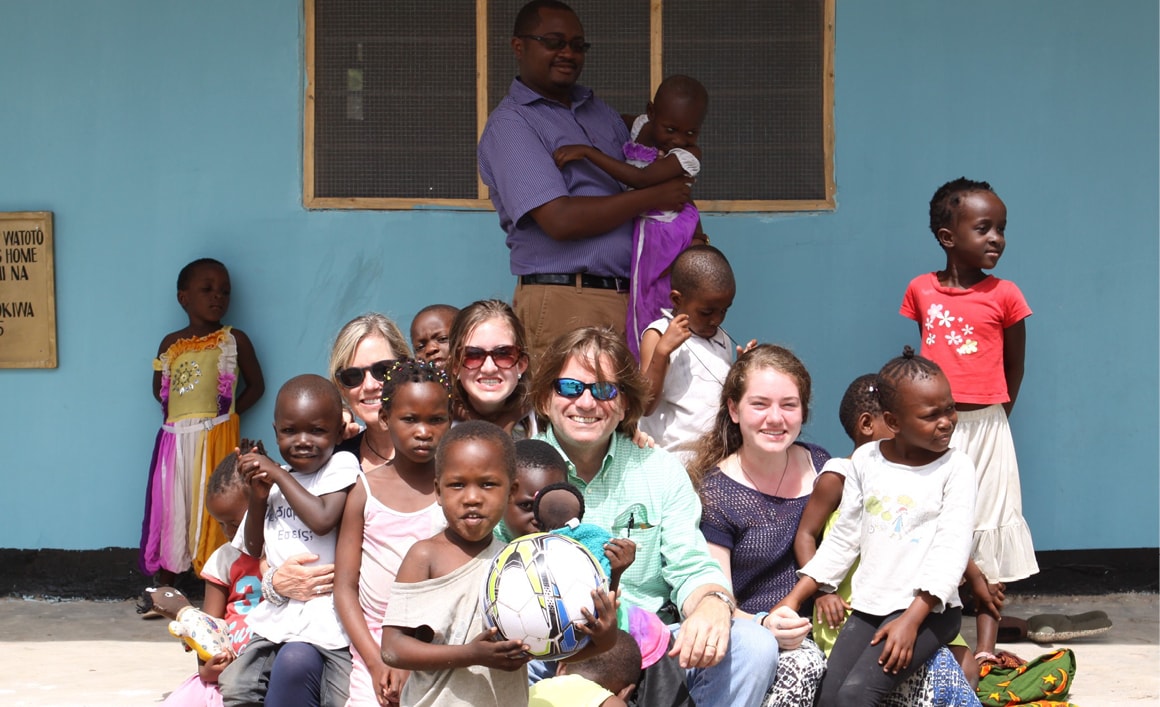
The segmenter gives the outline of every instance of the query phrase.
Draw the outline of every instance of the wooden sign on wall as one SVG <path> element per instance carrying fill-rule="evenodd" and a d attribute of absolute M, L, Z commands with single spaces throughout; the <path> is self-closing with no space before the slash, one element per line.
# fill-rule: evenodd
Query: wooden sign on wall
<path fill-rule="evenodd" d="M 0 368 L 56 368 L 57 362 L 52 212 L 0 212 Z"/>

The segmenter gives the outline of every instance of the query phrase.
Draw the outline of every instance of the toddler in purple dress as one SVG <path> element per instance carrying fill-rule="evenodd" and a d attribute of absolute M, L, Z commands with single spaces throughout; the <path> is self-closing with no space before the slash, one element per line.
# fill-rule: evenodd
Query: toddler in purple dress
<path fill-rule="evenodd" d="M 569 145 L 556 149 L 554 156 L 558 167 L 579 159 L 587 159 L 616 179 L 631 188 L 645 188 L 682 175 L 693 178 L 699 174 L 701 153 L 696 143 L 707 108 L 707 92 L 699 82 L 687 76 L 675 75 L 663 81 L 643 116 L 623 116 L 631 130 L 630 139 L 624 146 L 625 163 L 617 160 L 588 145 Z M 634 355 L 638 358 L 640 337 L 649 324 L 661 316 L 661 307 L 669 307 L 671 290 L 669 271 L 677 255 L 690 245 L 700 231 L 699 212 L 691 202 L 681 211 L 649 211 L 639 216 L 634 228 L 630 289 L 627 319 L 627 340 Z"/>

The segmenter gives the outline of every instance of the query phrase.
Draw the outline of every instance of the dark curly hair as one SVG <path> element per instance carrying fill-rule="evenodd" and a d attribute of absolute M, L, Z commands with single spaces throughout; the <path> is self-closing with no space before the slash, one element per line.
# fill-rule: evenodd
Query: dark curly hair
<path fill-rule="evenodd" d="M 567 464 L 561 454 L 550 444 L 542 440 L 534 439 L 523 439 L 515 442 L 516 465 L 520 469 L 529 469 L 544 470 L 558 473 L 566 477 L 568 470 Z"/>
<path fill-rule="evenodd" d="M 202 267 L 211 267 L 220 268 L 228 273 L 228 270 L 223 263 L 215 259 L 206 257 L 195 260 L 184 266 L 179 273 L 177 280 L 177 290 L 182 291 L 187 290 L 195 272 Z"/>
<path fill-rule="evenodd" d="M 671 287 L 687 298 L 699 293 L 717 293 L 736 290 L 734 274 L 728 261 L 722 252 L 713 246 L 706 245 L 690 246 L 679 254 L 672 265 L 671 274 Z"/>
<path fill-rule="evenodd" d="M 242 477 L 237 471 L 238 453 L 231 452 L 219 462 L 213 471 L 207 483 L 205 494 L 207 499 L 217 496 L 233 488 L 244 484 Z M 246 451 L 250 450 L 246 447 L 242 447 Z"/>
<path fill-rule="evenodd" d="M 994 193 L 990 184 L 985 181 L 976 181 L 961 177 L 940 186 L 931 199 L 929 208 L 930 230 L 937 237 L 938 231 L 943 228 L 950 228 L 953 224 L 956 212 L 964 197 L 970 193 L 984 191 Z"/>
<path fill-rule="evenodd" d="M 841 425 L 851 440 L 855 440 L 856 427 L 859 416 L 865 413 L 875 416 L 880 415 L 882 411 L 877 390 L 877 374 L 871 373 L 859 376 L 847 388 L 840 403 L 838 415 Z"/>
<path fill-rule="evenodd" d="M 492 444 L 499 451 L 502 464 L 510 481 L 516 477 L 515 464 L 515 448 L 511 435 L 495 424 L 481 420 L 467 420 L 453 426 L 441 439 L 435 453 L 436 478 L 441 477 L 445 468 L 447 451 L 452 445 L 468 441 L 479 441 Z"/>
<path fill-rule="evenodd" d="M 584 516 L 585 505 L 583 495 L 577 487 L 567 482 L 550 484 L 539 491 L 534 498 L 533 507 L 533 515 L 539 526 L 545 530 L 552 530 L 563 527 L 573 518 L 582 520 Z M 573 497 L 578 504 L 578 512 L 572 513 L 572 505 L 568 501 L 567 496 Z M 553 495 L 556 490 L 563 493 Z"/>
<path fill-rule="evenodd" d="M 899 384 L 904 381 L 912 381 L 928 379 L 944 375 L 941 369 L 935 362 L 916 354 L 912 347 L 905 346 L 902 355 L 894 358 L 887 362 L 878 373 L 875 384 L 878 390 L 878 398 L 881 410 L 897 414 L 899 405 L 898 392 Z"/>

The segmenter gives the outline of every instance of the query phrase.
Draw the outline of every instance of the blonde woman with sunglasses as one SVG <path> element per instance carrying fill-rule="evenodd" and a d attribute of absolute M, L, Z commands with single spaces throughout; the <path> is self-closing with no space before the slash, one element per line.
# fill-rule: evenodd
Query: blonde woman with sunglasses
<path fill-rule="evenodd" d="M 339 332 L 332 347 L 329 365 L 331 379 L 342 395 L 346 409 L 351 415 L 347 429 L 346 439 L 337 449 L 355 454 L 364 470 L 373 468 L 392 460 L 394 452 L 390 436 L 380 418 L 381 401 L 384 376 L 395 360 L 410 357 L 411 353 L 406 339 L 395 322 L 380 313 L 368 313 L 359 316 L 346 323 Z M 366 426 L 361 430 L 357 420 Z"/>
<path fill-rule="evenodd" d="M 455 317 L 450 330 L 450 357 L 447 368 L 453 380 L 453 414 L 455 421 L 481 419 L 494 423 L 518 438 L 534 435 L 538 431 L 529 400 L 529 358 L 524 327 L 508 304 L 499 299 L 477 301 L 462 309 Z"/>

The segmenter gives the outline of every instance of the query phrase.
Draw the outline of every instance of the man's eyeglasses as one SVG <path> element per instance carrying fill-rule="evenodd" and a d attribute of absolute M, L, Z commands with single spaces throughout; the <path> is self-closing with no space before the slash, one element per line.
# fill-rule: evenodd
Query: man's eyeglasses
<path fill-rule="evenodd" d="M 355 388 L 363 383 L 367 372 L 376 380 L 382 382 L 388 370 L 395 361 L 389 360 L 383 360 L 364 367 L 349 367 L 335 371 L 335 378 L 346 388 Z"/>
<path fill-rule="evenodd" d="M 558 37 L 525 34 L 523 35 L 517 35 L 518 38 L 535 40 L 543 44 L 546 49 L 550 51 L 562 51 L 566 45 L 574 52 L 580 54 L 586 53 L 591 47 L 591 43 L 585 41 L 584 38 L 579 37 L 568 40 Z"/>
<path fill-rule="evenodd" d="M 572 378 L 558 378 L 553 381 L 554 390 L 560 396 L 571 399 L 576 399 L 582 396 L 586 389 L 590 391 L 594 399 L 598 401 L 609 401 L 616 398 L 619 392 L 617 385 L 611 382 L 601 381 L 586 383 Z"/>
<path fill-rule="evenodd" d="M 512 345 L 503 345 L 490 350 L 469 346 L 465 347 L 462 360 L 463 367 L 467 369 L 477 369 L 481 367 L 487 358 L 491 357 L 494 364 L 501 369 L 509 369 L 515 366 L 524 354 L 520 347 Z"/>

